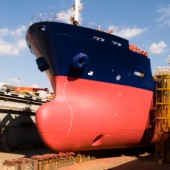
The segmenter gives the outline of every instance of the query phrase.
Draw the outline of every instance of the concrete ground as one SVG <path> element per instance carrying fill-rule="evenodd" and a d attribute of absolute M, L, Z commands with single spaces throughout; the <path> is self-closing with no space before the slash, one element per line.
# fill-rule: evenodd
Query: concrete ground
<path fill-rule="evenodd" d="M 146 159 L 140 159 L 136 157 L 130 156 L 118 156 L 120 157 L 115 157 L 98 159 L 77 164 L 67 167 L 59 168 L 62 170 L 153 170 L 169 170 L 170 168 L 170 164 L 159 164 L 155 162 L 151 159 L 150 160 Z"/>
<path fill-rule="evenodd" d="M 122 155 L 113 155 L 112 157 L 106 158 L 102 158 L 88 161 L 80 163 L 76 163 L 73 165 L 65 167 L 59 168 L 59 170 L 148 170 L 152 169 L 157 170 L 169 170 L 170 168 L 170 164 L 164 164 L 158 163 L 154 161 L 154 154 L 145 153 L 144 154 L 140 154 L 134 156 L 130 154 Z M 39 149 L 37 150 L 32 150 L 13 152 L 0 152 L 0 170 L 13 170 L 14 168 L 7 168 L 2 166 L 2 164 L 5 160 L 9 160 L 17 158 L 26 157 L 24 156 L 29 157 L 33 155 L 36 155 L 48 153 L 53 153 L 47 149 Z"/>

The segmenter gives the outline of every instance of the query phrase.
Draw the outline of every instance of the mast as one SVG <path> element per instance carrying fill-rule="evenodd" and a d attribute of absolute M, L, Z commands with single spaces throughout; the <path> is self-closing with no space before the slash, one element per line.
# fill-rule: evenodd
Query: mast
<path fill-rule="evenodd" d="M 80 22 L 80 13 L 82 9 L 82 2 L 81 4 L 80 0 L 75 0 L 74 13 L 75 11 L 74 18 L 74 25 L 78 25 Z"/>

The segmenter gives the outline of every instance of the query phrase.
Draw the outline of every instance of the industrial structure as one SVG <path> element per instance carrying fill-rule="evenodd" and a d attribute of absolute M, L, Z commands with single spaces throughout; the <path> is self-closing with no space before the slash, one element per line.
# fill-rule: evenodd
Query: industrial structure
<path fill-rule="evenodd" d="M 42 103 L 47 102 L 47 99 L 45 102 L 44 99 L 36 98 L 33 96 L 29 96 L 21 94 L 14 93 L 2 91 L 0 91 L 0 150 L 5 151 L 16 148 L 17 149 L 29 149 L 34 148 L 38 146 L 43 146 L 43 144 L 40 138 L 35 125 L 35 113 L 38 108 Z"/>
<path fill-rule="evenodd" d="M 156 160 L 161 163 L 170 163 L 170 67 L 165 67 L 163 68 L 157 68 L 155 77 L 156 79 L 156 133 L 155 133 L 157 138 L 155 148 L 155 152 Z"/>

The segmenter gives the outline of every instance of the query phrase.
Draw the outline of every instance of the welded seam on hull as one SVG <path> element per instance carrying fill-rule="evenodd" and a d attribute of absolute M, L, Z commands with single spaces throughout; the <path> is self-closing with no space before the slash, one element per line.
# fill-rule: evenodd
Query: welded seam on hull
<path fill-rule="evenodd" d="M 65 89 L 66 91 L 67 82 L 68 82 L 67 80 L 64 84 L 63 92 L 63 96 L 65 101 L 66 102 L 68 107 L 70 111 L 70 115 L 71 119 L 70 122 L 70 126 L 67 133 L 67 136 L 69 136 L 72 126 L 73 122 L 73 111 L 72 107 L 69 103 L 66 98 Z"/>

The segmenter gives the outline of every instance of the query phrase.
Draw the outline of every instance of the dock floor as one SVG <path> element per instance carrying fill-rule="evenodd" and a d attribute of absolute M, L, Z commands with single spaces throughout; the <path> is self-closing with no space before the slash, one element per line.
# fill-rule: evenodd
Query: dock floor
<path fill-rule="evenodd" d="M 154 161 L 154 154 L 145 153 L 144 154 L 136 155 L 127 155 L 129 154 L 123 155 L 116 155 L 112 157 L 106 158 L 100 158 L 80 163 L 75 163 L 74 165 L 58 168 L 60 170 L 137 170 L 148 170 L 152 169 L 157 170 L 169 170 L 170 168 L 170 164 L 166 164 L 158 163 Z M 5 152 L 0 152 L 0 169 L 3 170 L 7 170 L 7 168 L 3 167 L 2 164 L 5 160 L 9 160 L 24 157 L 29 157 L 33 155 L 39 155 L 48 153 L 52 153 L 50 150 L 46 149 L 38 149 L 36 150 L 31 150 L 21 151 L 9 152 L 11 151 Z M 8 168 L 8 170 L 12 170 L 12 168 Z"/>

